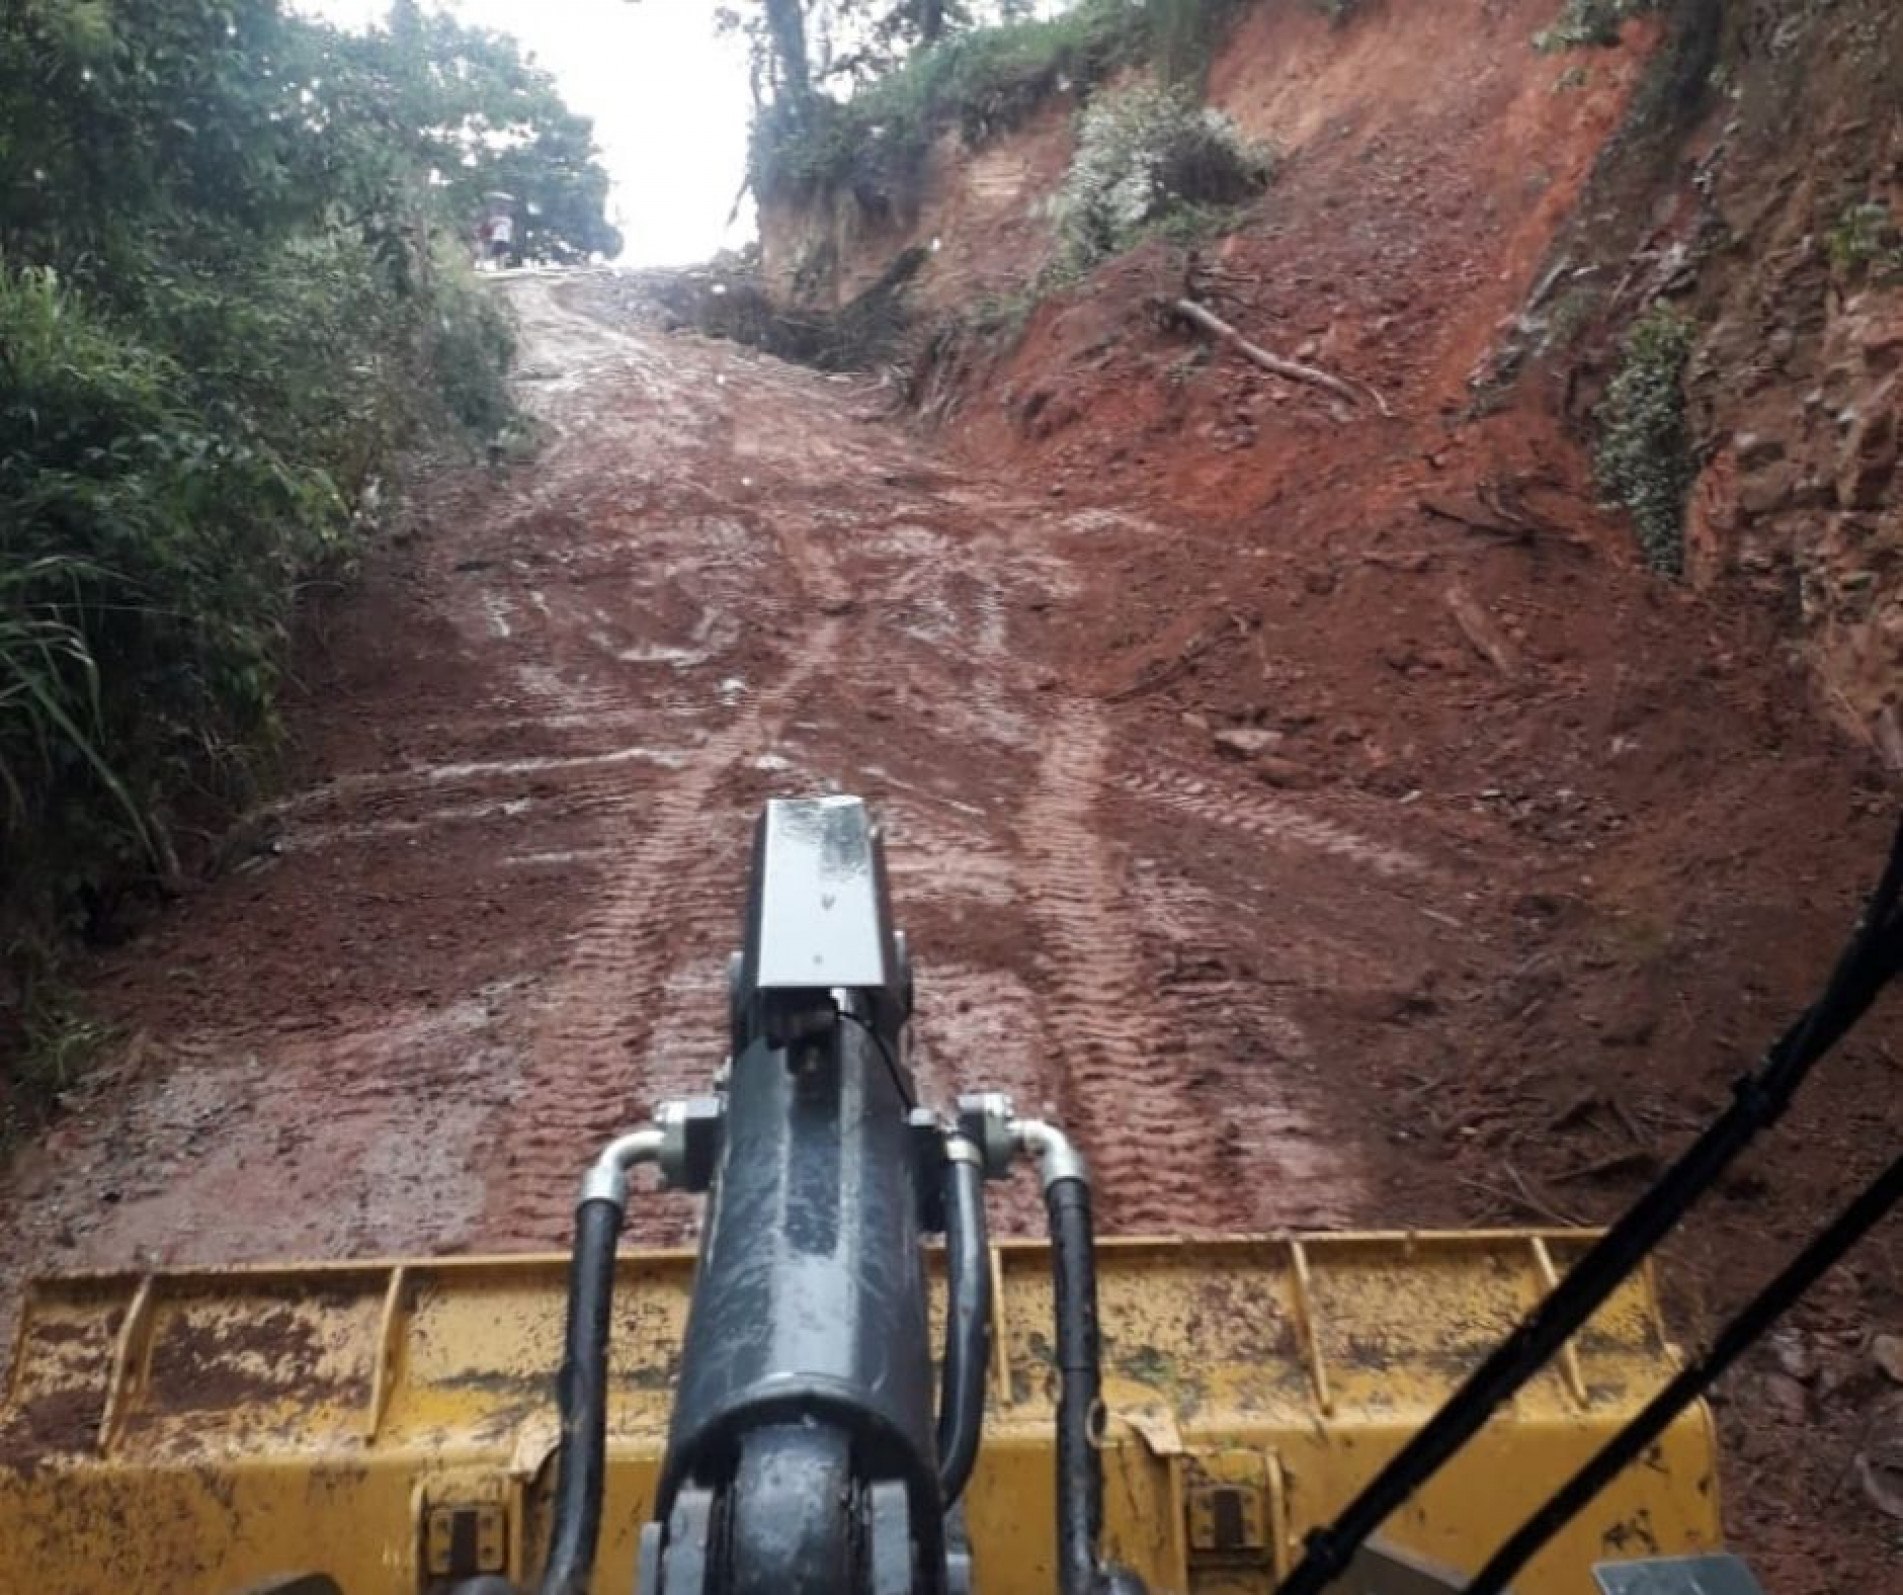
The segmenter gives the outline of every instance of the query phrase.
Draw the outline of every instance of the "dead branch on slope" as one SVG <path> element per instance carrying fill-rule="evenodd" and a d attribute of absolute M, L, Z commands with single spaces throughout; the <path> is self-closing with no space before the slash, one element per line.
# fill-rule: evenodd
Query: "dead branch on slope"
<path fill-rule="evenodd" d="M 1382 416 L 1389 417 L 1392 413 L 1382 396 L 1367 384 L 1353 383 L 1317 368 L 1282 358 L 1249 341 L 1239 331 L 1203 306 L 1188 298 L 1158 298 L 1155 304 L 1232 346 L 1253 363 L 1274 375 L 1320 388 L 1352 405 L 1372 403 Z"/>

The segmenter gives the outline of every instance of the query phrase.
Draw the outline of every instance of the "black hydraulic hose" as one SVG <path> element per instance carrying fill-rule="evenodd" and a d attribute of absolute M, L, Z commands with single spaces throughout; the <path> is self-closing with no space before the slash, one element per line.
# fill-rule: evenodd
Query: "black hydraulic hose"
<path fill-rule="evenodd" d="M 1899 1157 L 1718 1333 L 1707 1352 L 1668 1382 L 1637 1416 L 1623 1428 L 1519 1528 L 1465 1588 L 1466 1595 L 1499 1595 L 1533 1555 L 1636 1458 L 1806 1291 L 1903 1197 L 1903 1157 Z"/>
<path fill-rule="evenodd" d="M 539 1595 L 586 1595 L 597 1551 L 605 1480 L 607 1358 L 616 1251 L 622 1220 L 622 1206 L 604 1198 L 590 1198 L 578 1204 L 571 1267 L 565 1353 L 558 1384 L 561 1431 L 558 1480 L 552 1516 L 550 1550 Z"/>
<path fill-rule="evenodd" d="M 978 1455 L 984 1414 L 985 1382 L 991 1351 L 992 1285 L 983 1190 L 984 1168 L 975 1148 L 961 1138 L 959 1142 L 971 1155 L 954 1155 L 946 1162 L 945 1201 L 947 1302 L 946 1335 L 937 1426 L 938 1469 L 944 1506 L 947 1510 L 961 1497 Z"/>
<path fill-rule="evenodd" d="M 1055 1344 L 1060 1383 L 1056 1426 L 1057 1523 L 1061 1595 L 1093 1595 L 1100 1585 L 1099 1545 L 1103 1518 L 1103 1478 L 1095 1431 L 1100 1405 L 1100 1344 L 1089 1187 L 1082 1178 L 1062 1177 L 1048 1182 L 1045 1193 L 1051 1239 L 1055 1306 Z"/>
<path fill-rule="evenodd" d="M 1328 1527 L 1310 1532 L 1304 1557 L 1278 1589 L 1278 1595 L 1319 1595 L 1345 1571 L 1357 1548 L 1485 1423 L 1487 1419 L 1557 1352 L 1763 1128 L 1777 1121 L 1817 1060 L 1854 1024 L 1903 963 L 1903 925 L 1896 908 L 1903 891 L 1903 827 L 1899 830 L 1884 874 L 1823 993 L 1773 1046 L 1761 1069 L 1737 1081 L 1733 1102 L 1605 1234 Z"/>

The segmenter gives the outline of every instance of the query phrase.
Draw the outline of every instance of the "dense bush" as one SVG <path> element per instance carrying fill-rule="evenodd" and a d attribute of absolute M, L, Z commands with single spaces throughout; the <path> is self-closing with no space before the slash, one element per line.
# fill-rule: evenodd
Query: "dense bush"
<path fill-rule="evenodd" d="M 1826 249 L 1833 269 L 1840 277 L 1888 282 L 1903 276 L 1903 227 L 1888 204 L 1872 201 L 1861 201 L 1845 206 L 1826 236 Z"/>
<path fill-rule="evenodd" d="M 1076 151 L 1055 207 L 1065 269 L 1076 272 L 1129 247 L 1140 235 L 1177 215 L 1236 205 L 1260 192 L 1272 174 L 1270 152 L 1244 142 L 1229 119 L 1181 90 L 1140 84 L 1093 101 L 1081 114 Z"/>
<path fill-rule="evenodd" d="M 1166 78 L 1194 78 L 1200 71 L 1212 36 L 1236 0 L 1082 0 L 1055 17 L 1022 19 L 945 33 L 937 41 L 914 50 L 898 66 L 839 101 L 823 93 L 782 94 L 759 110 L 753 131 L 750 172 L 754 192 L 762 198 L 796 197 L 832 188 L 850 188 L 875 205 L 904 195 L 933 137 L 954 127 L 971 147 L 1019 124 L 1060 86 L 1083 95 L 1122 66 L 1156 63 Z"/>
<path fill-rule="evenodd" d="M 1634 325 L 1624 345 L 1621 364 L 1598 411 L 1600 432 L 1595 462 L 1601 486 L 1609 499 L 1629 510 L 1647 564 L 1664 574 L 1678 575 L 1684 566 L 1683 518 L 1696 467 L 1687 424 L 1682 378 L 1695 341 L 1695 327 L 1688 317 L 1668 305 L 1658 304 Z"/>
<path fill-rule="evenodd" d="M 240 407 L 203 401 L 194 376 L 176 357 L 107 322 L 44 267 L 0 274 L 0 564 L 6 573 L 0 635 L 41 644 L 0 650 L 0 693 L 10 712 L 0 724 L 0 778 L 7 791 L 6 858 L 31 850 L 36 884 L 57 889 L 130 864 L 157 844 L 164 800 L 201 762 L 216 767 L 269 720 L 274 652 L 295 574 L 320 559 L 345 525 L 336 490 L 322 469 L 274 448 Z"/>
<path fill-rule="evenodd" d="M 1567 0 L 1554 24 L 1534 36 L 1534 47 L 1544 54 L 1590 47 L 1605 48 L 1619 44 L 1623 22 L 1634 16 L 1657 9 L 1659 0 Z"/>
<path fill-rule="evenodd" d="M 539 253 L 565 259 L 616 243 L 599 210 L 607 181 L 588 153 L 587 132 L 507 43 L 397 4 L 387 31 L 353 36 L 285 15 L 277 0 L 12 0 L 0 19 L 0 399 L 0 928 L 16 952 L 44 947 L 46 927 L 75 926 L 127 886 L 177 873 L 175 837 L 249 798 L 272 744 L 287 635 L 301 584 L 349 565 L 404 452 L 430 436 L 491 435 L 509 421 L 510 326 L 500 305 L 476 286 L 464 241 L 480 192 L 506 175 L 519 195 L 542 195 Z M 24 1027 L 18 962 L 0 984 L 0 1059 Z"/>

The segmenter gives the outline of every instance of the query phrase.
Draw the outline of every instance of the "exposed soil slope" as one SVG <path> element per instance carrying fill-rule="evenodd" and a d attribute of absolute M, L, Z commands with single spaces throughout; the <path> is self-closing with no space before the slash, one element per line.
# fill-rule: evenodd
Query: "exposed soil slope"
<path fill-rule="evenodd" d="M 1621 49 L 1548 58 L 1529 48 L 1551 0 L 1491 0 L 1486 5 L 1372 6 L 1342 30 L 1300 5 L 1256 6 L 1214 63 L 1210 97 L 1286 153 L 1278 180 L 1244 228 L 1191 260 L 1154 246 L 1039 307 L 1019 340 L 940 345 L 925 387 L 948 446 L 974 469 L 1010 468 L 1067 502 L 1166 519 L 1190 534 L 1170 543 L 1106 536 L 1098 564 L 1112 578 L 1051 619 L 1052 645 L 1185 765 L 1225 748 L 1269 790 L 1309 804 L 1384 803 L 1404 835 L 1452 841 L 1479 869 L 1456 895 L 1425 978 L 1375 998 L 1302 969 L 1299 1020 L 1330 1040 L 1335 1090 L 1361 1101 L 1388 1150 L 1368 1159 L 1384 1214 L 1429 1222 L 1610 1216 L 1726 1096 L 1729 1081 L 1810 991 L 1886 844 L 1895 792 L 1868 740 L 1841 743 L 1830 721 L 1862 729 L 1898 688 L 1891 663 L 1894 489 L 1872 472 L 1893 462 L 1895 301 L 1833 289 L 1816 226 L 1854 193 L 1894 186 L 1894 115 L 1865 115 L 1903 32 L 1881 7 L 1754 6 L 1726 24 L 1739 111 L 1664 152 L 1637 135 L 1607 154 L 1635 94 L 1657 91 L 1658 29 L 1631 24 Z M 1858 1482 L 1860 1462 L 1896 1446 L 1903 1405 L 1867 1349 L 1902 1313 L 1895 1240 L 1880 1241 L 1800 1311 L 1795 1334 L 1736 1381 L 1727 1408 L 1734 1531 L 1776 1589 L 1841 1590 L 1899 1578 L 1899 1530 Z M 1721 429 L 1693 521 L 1695 593 L 1638 570 L 1628 527 L 1601 511 L 1580 424 L 1605 373 L 1542 362 L 1518 388 L 1492 387 L 1553 264 L 1587 268 L 1598 360 L 1646 295 L 1692 282 L 1702 238 L 1720 321 L 1692 371 L 1701 422 Z M 1796 1240 L 1903 1141 L 1894 1019 L 1879 1019 L 1675 1249 L 1670 1284 L 1693 1333 L 1757 1281 L 1755 1261 Z M 1344 410 L 1158 318 L 1151 303 L 1189 290 L 1259 342 L 1375 387 L 1394 414 Z M 1867 508 L 1831 516 L 1841 449 L 1855 446 Z M 1854 649 L 1855 714 L 1819 714 L 1828 690 Z M 1062 149 L 1039 127 L 1012 148 L 1061 172 Z M 946 189 L 944 249 L 959 258 L 957 191 Z M 1797 587 L 1826 630 L 1791 626 Z M 1837 175 L 1806 179 L 1823 138 Z M 1300 926 L 1319 906 L 1288 901 L 1275 914 Z"/>

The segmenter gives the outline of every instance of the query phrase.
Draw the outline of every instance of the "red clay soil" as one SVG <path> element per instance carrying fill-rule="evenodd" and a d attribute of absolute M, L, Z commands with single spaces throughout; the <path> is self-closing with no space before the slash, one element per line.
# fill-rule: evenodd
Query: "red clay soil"
<path fill-rule="evenodd" d="M 1749 617 L 1719 614 L 1627 570 L 1590 520 L 1522 547 L 1433 520 L 1370 528 L 1362 546 L 1245 518 L 1221 529 L 1085 502 L 1087 483 L 954 468 L 868 416 L 876 395 L 731 348 L 587 318 L 570 288 L 517 286 L 544 449 L 529 465 L 446 475 L 310 654 L 295 789 L 254 833 L 251 857 L 96 972 L 94 999 L 136 1039 L 6 1177 L 6 1277 L 41 1268 L 561 1245 L 577 1171 L 599 1142 L 662 1098 L 703 1087 L 721 1052 L 723 958 L 735 935 L 750 819 L 766 794 L 837 787 L 870 795 L 889 824 L 896 894 L 920 961 L 920 1071 L 935 1099 L 982 1081 L 1077 1126 L 1100 1169 L 1110 1230 L 1226 1230 L 1604 1218 L 1687 1133 L 1817 979 L 1880 855 L 1886 807 L 1862 761 L 1814 729 L 1798 673 Z M 1801 1569 L 1835 1553 L 1875 1588 L 1887 1554 L 1849 1469 L 1880 1414 L 1866 1338 L 1898 1317 L 1895 1240 L 1877 1242 L 1802 1314 L 1810 1383 L 1763 1363 L 1727 1406 L 1737 1532 L 1783 1591 L 1859 1588 Z M 1895 1140 L 1895 1020 L 1854 1040 L 1675 1258 L 1671 1278 L 1688 1330 L 1747 1281 L 1734 1259 L 1790 1239 Z M 1444 600 L 1457 585 L 1497 628 L 1511 673 L 1480 657 Z M 639 1239 L 684 1239 L 691 1210 L 662 1199 L 638 1209 Z M 1227 757 L 1204 725 L 1260 729 L 1269 754 Z"/>
<path fill-rule="evenodd" d="M 1178 268 L 1143 255 L 1042 314 L 943 447 L 879 419 L 875 390 L 604 314 L 596 285 L 521 281 L 529 398 L 546 431 L 532 462 L 443 475 L 308 653 L 295 780 L 238 867 L 97 970 L 92 996 L 135 1040 L 0 1183 L 3 1276 L 81 1266 L 561 1245 L 578 1170 L 604 1137 L 707 1081 L 722 1052 L 724 959 L 737 931 L 749 823 L 765 795 L 838 788 L 868 795 L 887 821 L 899 912 L 919 959 L 919 1069 L 931 1097 L 991 1084 L 1076 1127 L 1100 1170 L 1105 1227 L 1120 1232 L 1603 1220 L 1625 1204 L 1815 989 L 1883 858 L 1895 796 L 1868 756 L 1824 730 L 1774 615 L 1667 587 L 1636 569 L 1570 441 L 1530 407 L 1464 426 L 1464 376 L 1526 283 L 1498 280 L 1498 250 L 1542 212 L 1541 194 L 1453 175 L 1527 83 L 1453 43 L 1429 133 L 1361 126 L 1291 162 L 1271 205 L 1197 286 L 1255 337 L 1378 385 L 1396 414 L 1344 413 L 1148 320 L 1142 302 Z M 1730 1383 L 1720 1408 L 1731 1532 L 1777 1595 L 1894 1588 L 1899 1528 L 1872 1497 L 1903 1423 L 1872 1338 L 1903 1329 L 1902 1240 L 1875 1236 Z M 1667 1288 L 1689 1341 L 1896 1148 L 1903 1007 L 1888 1008 L 1846 1045 L 1671 1249 Z M 684 1239 L 692 1209 L 663 1199 L 637 1208 L 638 1239 Z M 1022 1198 L 998 1219 L 1034 1226 Z"/>
<path fill-rule="evenodd" d="M 1341 116 L 1310 126 L 1252 224 L 1188 264 L 1160 248 L 1137 252 L 1045 308 L 956 413 L 950 441 L 959 458 L 1043 483 L 1055 503 L 1104 506 L 1091 593 L 1050 613 L 1048 643 L 1070 683 L 1104 696 L 1152 755 L 1218 771 L 1195 818 L 1233 831 L 1247 777 L 1270 807 L 1350 820 L 1362 837 L 1426 860 L 1441 889 L 1376 950 L 1352 869 L 1310 897 L 1234 837 L 1226 868 L 1258 887 L 1256 944 L 1233 976 L 1275 987 L 1321 1059 L 1333 1125 L 1360 1144 L 1373 1217 L 1392 1224 L 1606 1220 L 1728 1099 L 1730 1085 L 1814 992 L 1885 855 L 1896 813 L 1895 780 L 1825 727 L 1807 665 L 1763 600 L 1695 596 L 1637 569 L 1629 532 L 1596 507 L 1589 463 L 1533 392 L 1477 405 L 1471 382 L 1533 286 L 1532 273 L 1640 71 L 1651 38 L 1635 29 L 1623 51 L 1548 62 L 1522 47 L 1550 5 L 1474 8 L 1425 8 L 1335 40 L 1299 7 L 1262 8 L 1219 66 L 1211 93 L 1260 131 L 1335 94 Z M 1873 1338 L 1903 1328 L 1903 1244 L 1893 1223 L 1831 1277 L 1720 1394 L 1729 1530 L 1773 1591 L 1843 1592 L 1903 1582 L 1903 1395 L 1872 1359 Z M 1892 1008 L 1839 1051 L 1790 1116 L 1671 1245 L 1667 1287 L 1686 1339 L 1695 1343 L 1903 1142 L 1903 1026 Z M 1154 299 L 1189 290 L 1256 341 L 1374 387 L 1394 417 L 1271 377 L 1154 313 Z M 1132 845 L 1161 852 L 1181 820 L 1137 816 Z M 1224 764 L 1211 754 L 1240 730 L 1251 751 Z M 1586 86 L 1555 93 L 1554 79 L 1581 59 Z M 1409 95 L 1427 59 L 1440 92 Z M 1194 535 L 1154 537 L 1158 520 Z"/>

